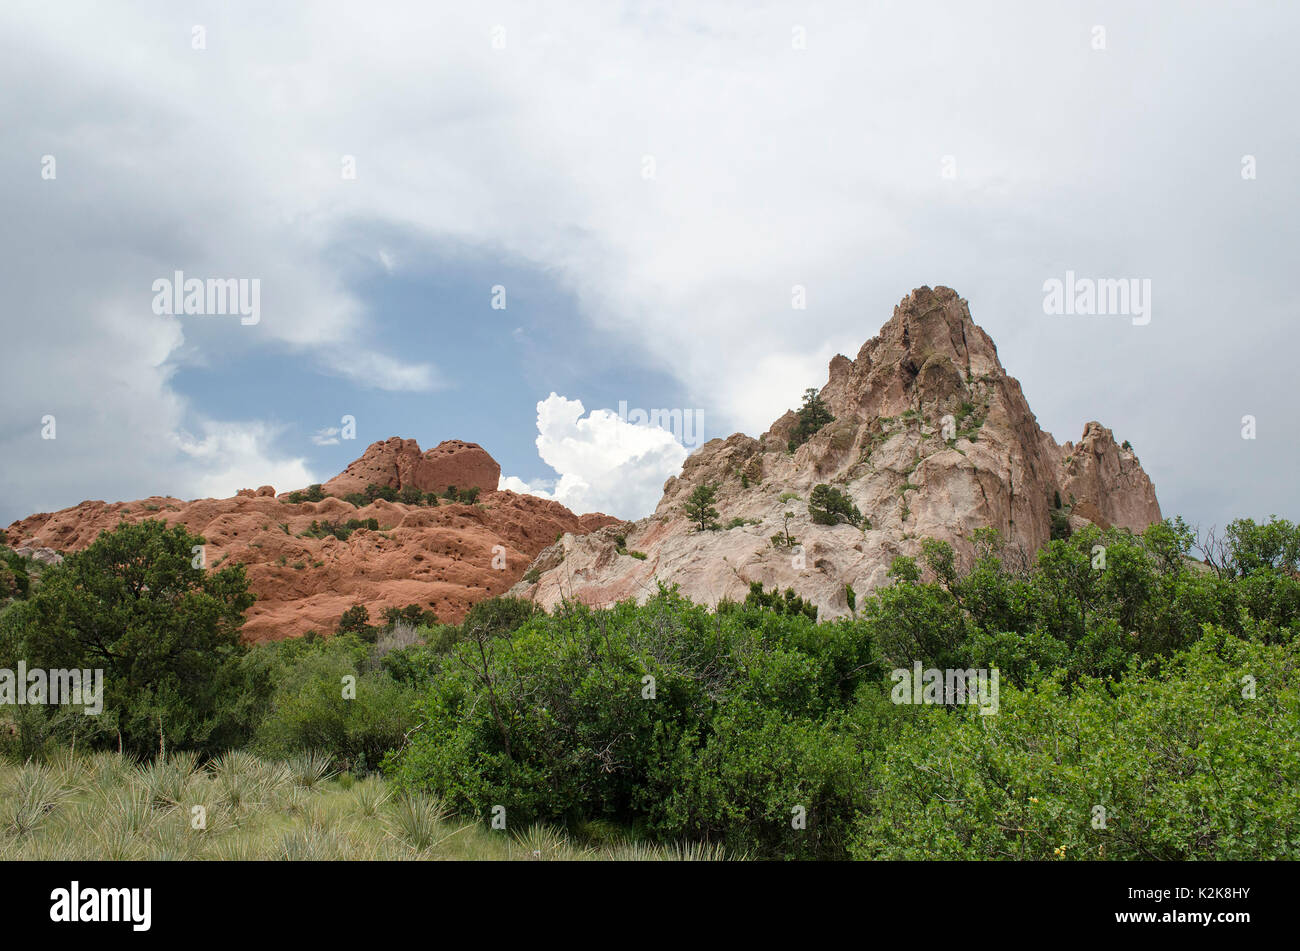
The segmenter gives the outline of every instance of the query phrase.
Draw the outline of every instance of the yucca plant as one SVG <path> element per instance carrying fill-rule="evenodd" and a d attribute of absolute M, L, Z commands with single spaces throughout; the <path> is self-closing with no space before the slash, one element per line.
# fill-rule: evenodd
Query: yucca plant
<path fill-rule="evenodd" d="M 222 861 L 253 861 L 269 858 L 262 848 L 258 839 L 252 836 L 243 834 L 232 834 L 218 840 L 211 846 L 209 854 L 212 858 Z"/>
<path fill-rule="evenodd" d="M 153 803 L 147 790 L 133 785 L 129 785 L 113 791 L 106 798 L 100 821 L 100 825 L 120 828 L 134 835 L 149 830 L 156 820 Z"/>
<path fill-rule="evenodd" d="M 137 768 L 135 781 L 146 793 L 153 808 L 166 810 L 180 806 L 186 799 L 197 769 L 197 755 L 193 753 L 183 753 L 170 756 L 165 760 L 159 759 Z"/>
<path fill-rule="evenodd" d="M 89 844 L 93 852 L 92 857 L 99 860 L 116 861 L 129 861 L 141 858 L 144 851 L 143 841 L 130 829 L 122 825 L 107 825 L 94 830 L 89 837 Z"/>
<path fill-rule="evenodd" d="M 672 843 L 663 849 L 663 859 L 669 861 L 726 861 L 725 847 L 719 843 L 694 842 Z"/>
<path fill-rule="evenodd" d="M 83 759 L 83 771 L 88 787 L 100 790 L 111 789 L 121 784 L 134 768 L 134 763 L 130 758 L 115 752 L 102 751 L 91 754 Z"/>
<path fill-rule="evenodd" d="M 332 772 L 331 766 L 332 758 L 329 754 L 316 751 L 308 751 L 291 758 L 287 763 L 293 783 L 297 786 L 310 789 L 331 776 Z"/>
<path fill-rule="evenodd" d="M 426 852 L 457 831 L 440 836 L 442 825 L 449 814 L 442 802 L 436 798 L 415 793 L 405 793 L 393 803 L 387 822 L 390 833 L 407 846 L 417 852 Z"/>
<path fill-rule="evenodd" d="M 382 781 L 374 777 L 370 777 L 355 785 L 353 797 L 357 813 L 363 818 L 375 818 L 389 799 L 389 792 Z"/>
<path fill-rule="evenodd" d="M 146 844 L 147 859 L 157 861 L 185 861 L 202 857 L 205 841 L 203 831 L 191 827 L 188 814 L 174 814 L 156 826 Z"/>
<path fill-rule="evenodd" d="M 44 823 L 51 812 L 69 797 L 70 791 L 61 783 L 58 775 L 46 765 L 29 762 L 19 769 L 3 793 L 3 804 L 0 808 L 0 821 L 6 834 L 20 838 L 30 835 Z"/>
<path fill-rule="evenodd" d="M 274 858 L 289 861 L 303 861 L 336 860 L 348 858 L 348 849 L 334 830 L 320 830 L 309 827 L 293 830 L 284 834 Z"/>
<path fill-rule="evenodd" d="M 548 861 L 563 861 L 584 858 L 589 854 L 586 850 L 576 849 L 565 834 L 560 830 L 541 824 L 535 824 L 520 832 L 515 833 L 513 837 L 514 846 L 513 855 L 517 857 L 531 860 Z"/>

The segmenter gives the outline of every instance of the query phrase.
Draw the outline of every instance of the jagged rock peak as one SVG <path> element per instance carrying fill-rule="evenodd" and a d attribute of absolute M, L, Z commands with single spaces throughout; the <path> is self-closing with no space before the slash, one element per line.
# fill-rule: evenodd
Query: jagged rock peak
<path fill-rule="evenodd" d="M 896 554 L 915 554 L 926 536 L 950 542 L 961 557 L 970 555 L 976 528 L 996 527 L 1009 545 L 1031 552 L 1047 542 L 1063 515 L 1074 528 L 1090 523 L 1142 529 L 1161 518 L 1153 487 L 1130 448 L 1116 446 L 1109 429 L 1089 422 L 1079 442 L 1061 447 L 1039 427 L 1018 382 L 1004 371 L 991 337 L 972 320 L 967 302 L 949 287 L 920 287 L 904 297 L 877 335 L 865 342 L 854 359 L 836 354 L 820 396 L 833 418 L 805 440 L 799 435 L 797 411 L 789 410 L 759 439 L 741 433 L 708 442 L 688 458 L 679 477 L 668 479 L 655 515 L 619 529 L 564 539 L 562 557 L 549 549 L 538 560 L 539 582 L 517 584 L 515 591 L 550 605 L 567 595 L 598 604 L 646 594 L 659 581 L 679 584 L 684 594 L 704 603 L 743 597 L 752 581 L 794 589 L 815 602 L 825 617 L 846 614 L 845 584 L 862 593 L 886 582 L 886 571 Z M 864 517 L 861 526 L 817 524 L 807 506 L 813 490 L 823 483 L 843 493 Z M 683 510 L 685 499 L 701 484 L 716 485 L 720 531 L 694 531 Z M 615 557 L 618 539 L 647 558 Z M 797 538 L 797 550 L 776 541 Z"/>

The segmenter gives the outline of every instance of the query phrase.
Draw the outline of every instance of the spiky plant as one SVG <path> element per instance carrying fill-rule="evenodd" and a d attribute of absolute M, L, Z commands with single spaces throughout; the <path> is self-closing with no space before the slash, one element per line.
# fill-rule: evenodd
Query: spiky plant
<path fill-rule="evenodd" d="M 532 860 L 551 861 L 564 861 L 587 857 L 589 851 L 576 848 L 562 831 L 543 824 L 535 824 L 513 835 L 514 848 L 512 852 L 513 857 Z"/>
<path fill-rule="evenodd" d="M 381 809 L 388 801 L 389 795 L 387 788 L 382 781 L 375 777 L 369 777 L 355 785 L 354 802 L 357 813 L 363 818 L 374 818 L 378 816 Z"/>
<path fill-rule="evenodd" d="M 70 792 L 62 783 L 58 775 L 46 765 L 29 762 L 19 770 L 2 794 L 3 803 L 0 807 L 0 825 L 7 835 L 22 838 L 31 834 L 43 825 L 50 813 L 68 798 Z"/>
<path fill-rule="evenodd" d="M 297 786 L 309 789 L 315 788 L 316 784 L 329 778 L 333 773 L 331 768 L 332 758 L 329 754 L 317 751 L 307 751 L 292 758 L 287 762 L 293 783 Z"/>
<path fill-rule="evenodd" d="M 414 793 L 407 793 L 399 796 L 392 806 L 387 821 L 390 834 L 416 852 L 423 852 L 431 849 L 455 832 L 442 834 L 442 825 L 449 814 L 442 802 L 437 798 Z"/>

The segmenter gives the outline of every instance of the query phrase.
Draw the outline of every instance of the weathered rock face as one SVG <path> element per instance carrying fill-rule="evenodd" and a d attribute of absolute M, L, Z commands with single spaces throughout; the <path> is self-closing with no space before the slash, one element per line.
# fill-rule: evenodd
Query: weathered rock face
<path fill-rule="evenodd" d="M 34 547 L 27 545 L 15 549 L 16 554 L 33 560 L 41 564 L 52 565 L 62 564 L 63 556 L 53 549 L 42 547 Z"/>
<path fill-rule="evenodd" d="M 496 489 L 498 466 L 486 452 L 473 443 L 447 442 L 423 455 L 413 440 L 393 439 L 375 444 L 341 476 L 326 485 L 359 492 L 369 482 L 398 487 L 412 482 L 425 491 L 443 491 L 447 484 L 484 489 L 476 505 L 409 506 L 380 500 L 359 509 L 337 497 L 294 505 L 276 497 L 272 487 L 242 491 L 233 498 L 189 501 L 162 496 L 128 503 L 85 502 L 59 512 L 34 515 L 7 528 L 7 543 L 46 561 L 61 560 L 59 553 L 80 550 L 123 520 L 161 519 L 169 525 L 181 524 L 205 538 L 208 566 L 244 563 L 257 601 L 248 613 L 244 637 L 253 641 L 282 639 L 314 630 L 331 633 L 343 612 L 358 602 L 377 620 L 385 609 L 415 603 L 435 611 L 442 621 L 457 622 L 474 602 L 503 593 L 520 579 L 531 560 L 563 533 L 582 534 L 617 520 L 599 513 L 577 516 L 559 503 Z M 376 518 L 380 530 L 357 529 L 344 541 L 332 536 L 317 538 L 307 534 L 313 522 L 344 522 Z"/>
<path fill-rule="evenodd" d="M 476 487 L 482 492 L 496 491 L 500 478 L 500 465 L 478 444 L 454 440 L 445 441 L 424 453 L 414 439 L 394 438 L 372 444 L 361 457 L 324 485 L 324 492 L 341 497 L 363 491 L 370 484 L 400 489 L 410 484 L 424 492 L 442 493 L 450 486 L 465 489 Z"/>
<path fill-rule="evenodd" d="M 793 589 L 818 605 L 822 618 L 847 615 L 846 583 L 862 594 L 886 582 L 886 572 L 896 554 L 917 554 L 924 537 L 946 540 L 965 558 L 972 554 L 975 529 L 995 526 L 1009 544 L 1031 553 L 1050 539 L 1052 510 L 1058 492 L 1073 524 L 1117 525 L 1140 531 L 1161 517 L 1153 486 L 1131 451 L 1117 447 L 1109 430 L 1089 422 L 1079 443 L 1061 446 L 1039 428 L 1017 381 L 1004 372 L 991 338 L 971 320 L 966 302 L 950 289 L 922 287 L 903 300 L 881 332 L 863 346 L 854 360 L 837 354 L 820 396 L 835 419 L 792 453 L 786 450 L 798 416 L 788 411 L 759 440 L 742 434 L 711 441 L 688 458 L 679 477 L 668 479 L 654 516 L 582 536 L 567 536 L 541 554 L 529 576 L 511 591 L 551 607 L 565 596 L 598 605 L 654 592 L 657 581 L 678 584 L 683 594 L 701 603 L 744 598 L 752 581 Z M 820 482 L 838 488 L 862 511 L 866 527 L 816 525 L 808 515 L 807 499 Z M 696 485 L 717 484 L 720 531 L 694 532 L 682 509 Z M 786 531 L 801 547 L 776 546 L 770 538 Z M 620 545 L 647 558 L 617 554 Z"/>

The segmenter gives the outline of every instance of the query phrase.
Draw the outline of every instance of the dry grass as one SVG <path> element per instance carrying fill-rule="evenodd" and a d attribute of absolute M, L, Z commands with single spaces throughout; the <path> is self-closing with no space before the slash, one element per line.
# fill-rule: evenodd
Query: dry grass
<path fill-rule="evenodd" d="M 454 818 L 436 797 L 393 795 L 380 777 L 333 776 L 327 757 L 301 756 L 289 762 L 268 761 L 234 751 L 200 768 L 195 757 L 180 754 L 160 763 L 137 764 L 117 754 L 65 755 L 45 764 L 0 764 L 0 860 L 641 860 L 719 860 L 722 849 L 704 845 L 665 847 L 623 842 L 594 846 L 577 843 L 560 830 L 538 825 L 508 834 Z"/>

